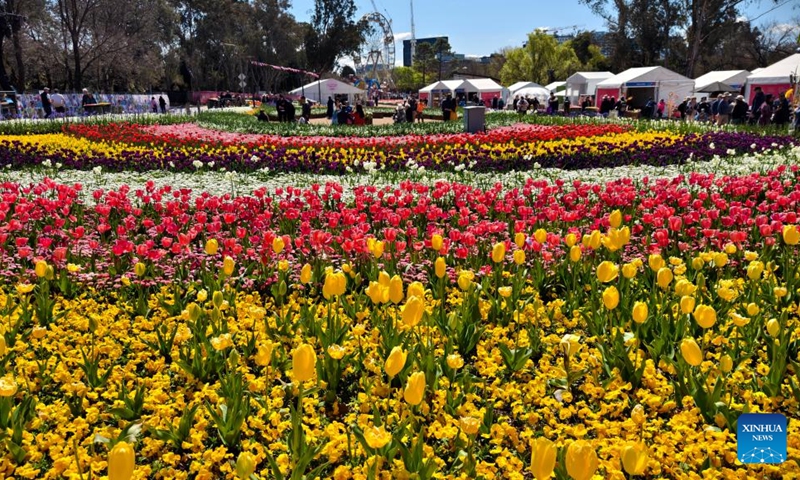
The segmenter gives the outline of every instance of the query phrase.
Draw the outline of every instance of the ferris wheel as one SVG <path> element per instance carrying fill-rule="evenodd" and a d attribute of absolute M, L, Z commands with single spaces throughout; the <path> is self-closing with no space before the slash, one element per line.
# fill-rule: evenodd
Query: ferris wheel
<path fill-rule="evenodd" d="M 391 70 L 394 66 L 395 60 L 395 48 L 394 37 L 391 27 L 391 22 L 381 13 L 376 11 L 365 14 L 360 21 L 365 23 L 366 27 L 363 41 L 359 49 L 352 57 L 358 74 L 363 76 L 370 81 L 378 81 L 382 87 L 392 86 Z"/>

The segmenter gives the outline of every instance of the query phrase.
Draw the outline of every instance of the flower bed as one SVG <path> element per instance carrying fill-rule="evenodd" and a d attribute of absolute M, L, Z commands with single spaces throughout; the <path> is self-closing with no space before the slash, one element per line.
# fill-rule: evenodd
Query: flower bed
<path fill-rule="evenodd" d="M 380 169 L 398 171 L 412 166 L 433 170 L 456 170 L 465 168 L 480 172 L 492 171 L 529 170 L 535 167 L 574 169 L 646 164 L 651 165 L 666 165 L 683 162 L 690 158 L 705 160 L 717 155 L 729 155 L 763 151 L 795 144 L 791 137 L 768 137 L 752 134 L 713 132 L 701 134 L 682 134 L 674 132 L 635 132 L 616 125 L 543 126 L 523 125 L 496 129 L 481 135 L 446 135 L 369 138 L 338 138 L 259 136 L 209 131 L 192 125 L 142 128 L 134 125 L 112 124 L 107 126 L 75 125 L 65 129 L 74 135 L 9 136 L 0 140 L 0 166 L 32 166 L 47 161 L 69 168 L 89 170 L 99 167 L 107 171 L 138 171 L 161 170 L 188 172 L 211 168 L 248 172 L 267 169 L 272 172 L 293 172 L 342 173 Z"/>
<path fill-rule="evenodd" d="M 782 167 L 763 175 L 719 176 L 708 174 L 639 182 L 626 179 L 602 184 L 532 181 L 517 189 L 473 187 L 444 181 L 431 187 L 407 181 L 393 188 L 357 187 L 348 201 L 340 184 L 256 192 L 251 197 L 218 197 L 165 187 L 91 192 L 92 202 L 81 201 L 82 187 L 48 181 L 28 187 L 0 184 L 0 255 L 3 261 L 0 307 L 4 329 L 0 351 L 0 422 L 8 433 L 0 474 L 7 478 L 65 478 L 118 472 L 129 454 L 121 440 L 135 450 L 135 478 L 245 478 L 254 468 L 262 479 L 303 473 L 324 478 L 439 476 L 446 478 L 547 478 L 556 458 L 558 476 L 622 478 L 626 473 L 673 478 L 800 475 L 796 462 L 745 467 L 736 458 L 735 420 L 742 411 L 784 413 L 789 419 L 789 457 L 800 455 L 797 308 L 797 211 L 800 189 L 797 167 Z"/>

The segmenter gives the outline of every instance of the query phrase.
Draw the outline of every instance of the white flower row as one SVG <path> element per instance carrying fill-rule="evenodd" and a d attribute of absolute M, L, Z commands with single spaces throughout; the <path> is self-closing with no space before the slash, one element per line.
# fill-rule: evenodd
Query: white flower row
<path fill-rule="evenodd" d="M 539 168 L 532 171 L 495 173 L 478 173 L 465 169 L 455 172 L 437 172 L 426 170 L 411 162 L 403 172 L 390 172 L 369 168 L 367 173 L 336 175 L 304 174 L 274 174 L 267 169 L 249 174 L 209 170 L 192 173 L 176 173 L 164 171 L 138 172 L 104 172 L 98 167 L 91 171 L 65 170 L 46 162 L 43 169 L 17 171 L 6 169 L 0 173 L 0 180 L 24 184 L 38 183 L 47 177 L 64 184 L 82 183 L 86 200 L 91 201 L 90 193 L 96 189 L 115 190 L 127 184 L 132 190 L 141 189 L 151 180 L 157 187 L 170 186 L 174 188 L 189 189 L 196 195 L 205 192 L 214 195 L 247 195 L 260 188 L 265 188 L 269 191 L 290 186 L 303 188 L 332 182 L 342 184 L 345 197 L 352 197 L 352 189 L 361 186 L 395 186 L 407 180 L 429 185 L 442 181 L 463 183 L 487 189 L 499 182 L 507 189 L 523 186 L 528 179 L 560 180 L 571 182 L 577 180 L 587 183 L 605 183 L 625 178 L 638 182 L 647 177 L 652 180 L 662 178 L 670 179 L 693 172 L 735 176 L 771 171 L 780 166 L 800 165 L 800 146 L 782 151 L 770 151 L 735 157 L 716 157 L 710 161 L 694 161 L 690 159 L 684 164 L 658 167 L 644 165 L 577 170 L 564 170 L 552 168 Z"/>

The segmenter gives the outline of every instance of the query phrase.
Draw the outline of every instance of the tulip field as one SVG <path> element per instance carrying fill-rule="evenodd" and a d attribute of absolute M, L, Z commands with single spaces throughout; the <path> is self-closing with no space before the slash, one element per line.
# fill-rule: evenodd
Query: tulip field
<path fill-rule="evenodd" d="M 0 135 L 0 479 L 453 479 L 800 478 L 800 142 L 786 135 L 714 130 L 683 131 L 663 125 L 640 129 L 625 123 L 504 124 L 472 136 L 433 126 L 372 136 L 246 132 L 247 117 L 239 123 L 175 121 L 169 124 L 107 123 L 65 124 L 58 133 Z M 737 420 L 742 413 L 782 413 L 789 420 L 787 457 L 782 463 L 742 464 L 737 456 Z"/>

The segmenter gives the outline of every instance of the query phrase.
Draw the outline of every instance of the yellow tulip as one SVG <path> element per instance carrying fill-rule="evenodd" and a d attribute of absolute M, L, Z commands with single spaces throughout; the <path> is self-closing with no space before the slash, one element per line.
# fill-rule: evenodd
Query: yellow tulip
<path fill-rule="evenodd" d="M 602 298 L 604 305 L 607 309 L 612 310 L 618 306 L 620 298 L 619 292 L 615 286 L 610 286 L 604 290 L 602 294 Z"/>
<path fill-rule="evenodd" d="M 636 264 L 632 263 L 627 263 L 623 265 L 622 270 L 623 276 L 627 279 L 631 279 L 636 276 L 638 272 L 638 268 Z"/>
<path fill-rule="evenodd" d="M 434 251 L 438 252 L 442 249 L 443 245 L 443 238 L 442 236 L 438 234 L 434 234 L 431 238 L 431 247 Z"/>
<path fill-rule="evenodd" d="M 576 355 L 580 351 L 582 347 L 582 343 L 580 343 L 580 336 L 573 334 L 565 334 L 562 338 L 560 342 L 560 347 L 564 352 L 566 356 Z"/>
<path fill-rule="evenodd" d="M 646 446 L 641 442 L 637 442 L 626 445 L 622 450 L 621 456 L 624 470 L 630 475 L 642 475 L 646 470 L 648 459 L 648 452 Z"/>
<path fill-rule="evenodd" d="M 372 251 L 374 258 L 379 259 L 381 258 L 384 252 L 385 246 L 385 242 L 381 241 L 376 241 L 372 250 Z"/>
<path fill-rule="evenodd" d="M 547 233 L 545 229 L 539 228 L 534 233 L 534 238 L 538 243 L 542 244 L 546 242 L 547 238 Z"/>
<path fill-rule="evenodd" d="M 737 252 L 737 248 L 733 243 L 729 243 L 725 245 L 724 250 L 728 255 L 731 255 Z"/>
<path fill-rule="evenodd" d="M 520 265 L 524 264 L 526 259 L 526 255 L 524 251 L 522 250 L 515 250 L 513 256 L 513 260 L 516 265 Z"/>
<path fill-rule="evenodd" d="M 446 274 L 446 263 L 443 257 L 438 257 L 434 264 L 434 269 L 436 277 L 442 279 Z"/>
<path fill-rule="evenodd" d="M 574 480 L 589 480 L 594 474 L 598 467 L 598 457 L 593 447 L 587 442 L 582 440 L 578 440 L 571 443 L 567 448 L 565 460 L 567 472 Z"/>
<path fill-rule="evenodd" d="M 531 443 L 531 465 L 530 470 L 536 480 L 542 480 L 551 478 L 556 463 L 557 450 L 553 442 L 544 437 L 538 437 Z"/>
<path fill-rule="evenodd" d="M 656 272 L 665 266 L 665 262 L 660 254 L 651 254 L 648 258 L 648 264 L 652 271 Z"/>
<path fill-rule="evenodd" d="M 304 343 L 294 349 L 292 359 L 292 366 L 294 378 L 299 382 L 303 382 L 312 378 L 316 372 L 315 368 L 316 362 L 316 353 L 311 345 Z"/>
<path fill-rule="evenodd" d="M 0 358 L 4 357 L 6 355 L 7 351 L 7 344 L 4 335 L 0 334 Z"/>
<path fill-rule="evenodd" d="M 798 230 L 796 225 L 785 225 L 783 228 L 782 234 L 784 242 L 788 245 L 797 245 L 800 241 L 800 232 Z"/>
<path fill-rule="evenodd" d="M 373 426 L 364 430 L 364 437 L 366 442 L 370 448 L 377 450 L 382 448 L 390 442 L 392 437 L 391 433 L 387 432 L 384 426 L 378 427 Z"/>
<path fill-rule="evenodd" d="M 593 250 L 597 250 L 600 246 L 602 241 L 601 233 L 597 230 L 593 230 L 589 236 L 586 245 Z"/>
<path fill-rule="evenodd" d="M 346 289 L 346 275 L 342 272 L 330 272 L 325 275 L 325 279 L 323 285 L 323 296 L 327 299 L 344 294 Z"/>
<path fill-rule="evenodd" d="M 713 307 L 701 304 L 696 307 L 693 314 L 697 323 L 704 329 L 711 328 L 716 322 L 717 318 L 715 309 Z"/>
<path fill-rule="evenodd" d="M 573 247 L 578 242 L 578 238 L 575 233 L 568 233 L 564 238 L 565 245 L 569 248 Z"/>
<path fill-rule="evenodd" d="M 644 408 L 641 404 L 637 404 L 631 411 L 631 420 L 635 423 L 640 426 L 645 423 L 647 418 L 645 413 Z"/>
<path fill-rule="evenodd" d="M 702 363 L 703 357 L 703 353 L 697 343 L 693 338 L 684 338 L 680 344 L 680 348 L 682 356 L 687 363 L 692 366 L 698 366 Z"/>
<path fill-rule="evenodd" d="M 774 287 L 773 290 L 774 295 L 779 298 L 786 296 L 788 293 L 788 291 L 786 287 Z"/>
<path fill-rule="evenodd" d="M 414 327 L 421 321 L 425 308 L 424 301 L 420 298 L 416 296 L 410 296 L 407 300 L 401 311 L 401 317 L 404 324 L 409 327 Z"/>
<path fill-rule="evenodd" d="M 279 254 L 283 251 L 285 247 L 285 243 L 282 237 L 278 236 L 277 236 L 273 239 L 272 243 L 272 247 L 273 251 L 275 254 Z"/>
<path fill-rule="evenodd" d="M 699 256 L 692 259 L 691 265 L 694 270 L 699 270 L 703 268 L 705 261 Z"/>
<path fill-rule="evenodd" d="M 609 216 L 609 225 L 613 228 L 618 228 L 621 224 L 622 220 L 622 216 L 621 211 L 617 209 L 612 212 Z"/>
<path fill-rule="evenodd" d="M 521 249 L 524 247 L 526 239 L 526 235 L 525 234 L 521 232 L 517 232 L 515 235 L 514 240 L 515 243 L 518 248 Z"/>
<path fill-rule="evenodd" d="M 753 261 L 748 264 L 747 270 L 747 275 L 749 279 L 754 280 L 759 280 L 764 270 L 764 266 L 763 262 L 757 261 Z"/>
<path fill-rule="evenodd" d="M 745 317 L 735 312 L 730 312 L 729 315 L 736 326 L 741 328 L 750 323 L 750 318 Z"/>
<path fill-rule="evenodd" d="M 780 325 L 776 319 L 773 318 L 766 322 L 766 328 L 769 335 L 774 338 L 778 336 L 780 332 Z"/>
<path fill-rule="evenodd" d="M 389 295 L 389 299 L 392 303 L 397 304 L 402 301 L 404 297 L 403 286 L 403 281 L 399 275 L 396 275 L 391 278 L 388 291 Z"/>
<path fill-rule="evenodd" d="M 223 266 L 222 270 L 224 275 L 226 276 L 230 276 L 234 273 L 235 264 L 234 260 L 229 256 L 225 256 L 223 260 Z"/>
<path fill-rule="evenodd" d="M 713 261 L 716 267 L 721 267 L 725 266 L 728 262 L 728 256 L 726 253 L 722 252 L 716 252 L 713 257 Z"/>
<path fill-rule="evenodd" d="M 259 346 L 257 352 L 255 356 L 255 360 L 256 364 L 263 367 L 268 365 L 271 361 L 274 347 L 274 344 L 270 341 L 266 341 L 264 344 Z"/>
<path fill-rule="evenodd" d="M 683 296 L 692 295 L 697 289 L 697 287 L 689 281 L 682 278 L 676 282 L 674 287 L 676 295 Z"/>
<path fill-rule="evenodd" d="M 727 373 L 731 371 L 733 367 L 733 361 L 730 355 L 724 354 L 720 359 L 720 369 L 723 373 Z"/>
<path fill-rule="evenodd" d="M 306 263 L 302 268 L 300 274 L 300 282 L 304 284 L 308 284 L 311 280 L 312 276 L 312 269 L 310 264 Z"/>
<path fill-rule="evenodd" d="M 504 242 L 499 242 L 493 245 L 491 256 L 493 263 L 500 263 L 504 260 L 506 253 L 506 248 Z"/>
<path fill-rule="evenodd" d="M 378 282 L 372 281 L 366 289 L 366 293 L 373 303 L 377 305 L 384 302 L 384 298 L 388 298 L 388 290 L 384 287 L 381 286 Z M 386 295 L 383 294 L 386 293 Z"/>
<path fill-rule="evenodd" d="M 216 255 L 218 251 L 219 245 L 217 240 L 212 238 L 212 239 L 207 240 L 206 244 L 205 245 L 205 253 L 208 255 Z"/>
<path fill-rule="evenodd" d="M 252 453 L 243 451 L 239 455 L 236 462 L 235 469 L 237 477 L 241 480 L 248 480 L 255 471 L 256 463 L 256 458 Z"/>
<path fill-rule="evenodd" d="M 680 302 L 680 306 L 682 314 L 688 314 L 692 313 L 695 309 L 695 305 L 696 303 L 695 298 L 687 295 L 681 297 Z"/>
<path fill-rule="evenodd" d="M 507 298 L 511 296 L 513 290 L 512 287 L 508 286 L 503 286 L 505 287 L 499 287 L 498 290 L 499 295 L 504 298 Z"/>
<path fill-rule="evenodd" d="M 109 480 L 131 480 L 135 467 L 135 454 L 133 448 L 127 443 L 123 441 L 117 443 L 111 450 L 108 455 L 108 476 Z"/>
<path fill-rule="evenodd" d="M 607 283 L 617 278 L 619 269 L 615 263 L 608 261 L 603 261 L 598 265 L 596 273 L 598 280 L 603 283 Z"/>
<path fill-rule="evenodd" d="M 388 287 L 391 281 L 391 278 L 387 272 L 383 271 L 381 271 L 380 273 L 379 271 L 378 283 L 382 286 L 389 288 Z"/>
<path fill-rule="evenodd" d="M 401 372 L 405 365 L 407 357 L 407 353 L 399 346 L 394 346 L 385 362 L 384 369 L 387 375 L 392 378 Z"/>
<path fill-rule="evenodd" d="M 143 277 L 146 273 L 146 265 L 142 261 L 138 262 L 134 265 L 134 273 L 139 277 Z"/>
<path fill-rule="evenodd" d="M 422 283 L 418 281 L 413 281 L 409 286 L 407 290 L 407 297 L 416 296 L 424 300 L 425 298 L 425 291 L 424 287 Z"/>
<path fill-rule="evenodd" d="M 215 307 L 219 308 L 223 305 L 224 301 L 224 296 L 222 292 L 218 290 L 212 294 L 212 303 Z"/>
<path fill-rule="evenodd" d="M 663 267 L 658 270 L 657 275 L 657 283 L 662 289 L 666 289 L 673 280 L 673 271 L 666 267 Z"/>
<path fill-rule="evenodd" d="M 753 316 L 758 315 L 756 314 L 760 313 L 760 309 L 758 305 L 754 303 L 749 303 L 746 308 L 747 312 L 748 315 Z"/>
<path fill-rule="evenodd" d="M 45 277 L 47 273 L 47 269 L 48 265 L 46 261 L 42 260 L 37 260 L 39 261 L 36 261 L 34 270 L 37 277 L 41 278 Z"/>
<path fill-rule="evenodd" d="M 634 303 L 632 311 L 632 317 L 635 322 L 641 324 L 645 322 L 647 318 L 648 314 L 648 307 L 646 303 L 639 301 Z"/>
<path fill-rule="evenodd" d="M 574 263 L 579 261 L 581 257 L 582 253 L 581 249 L 578 245 L 574 245 L 570 248 L 569 257 L 570 255 L 570 260 Z"/>
<path fill-rule="evenodd" d="M 426 384 L 425 374 L 421 372 L 415 372 L 408 378 L 406 386 L 404 390 L 404 400 L 411 405 L 417 405 L 421 403 L 425 392 Z"/>
<path fill-rule="evenodd" d="M 196 303 L 192 302 L 187 305 L 186 310 L 189 318 L 192 322 L 196 322 L 199 319 L 203 312 L 201 307 Z"/>
<path fill-rule="evenodd" d="M 458 353 L 449 354 L 446 358 L 446 362 L 448 367 L 454 370 L 460 369 L 464 364 L 463 358 Z"/>
<path fill-rule="evenodd" d="M 481 422 L 477 418 L 471 417 L 461 417 L 459 421 L 460 427 L 467 435 L 474 435 L 480 430 Z"/>
<path fill-rule="evenodd" d="M 472 281 L 474 277 L 474 273 L 470 271 L 461 271 L 458 276 L 457 282 L 459 287 L 464 291 L 468 290 L 472 284 Z"/>

